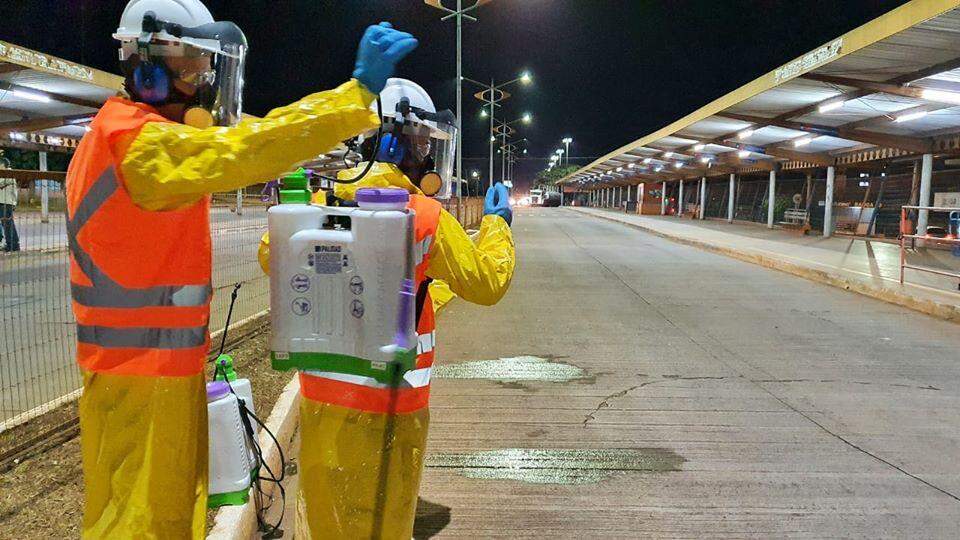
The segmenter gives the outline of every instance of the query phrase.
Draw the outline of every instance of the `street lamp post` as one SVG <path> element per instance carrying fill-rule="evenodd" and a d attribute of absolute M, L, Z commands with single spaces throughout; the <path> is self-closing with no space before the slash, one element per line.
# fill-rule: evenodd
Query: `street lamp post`
<path fill-rule="evenodd" d="M 457 93 L 456 104 L 456 126 L 457 130 L 456 153 L 456 169 L 455 174 L 458 184 L 458 216 L 462 215 L 463 211 L 462 204 L 462 184 L 458 183 L 462 180 L 462 100 L 462 21 L 464 17 L 476 23 L 477 19 L 467 14 L 491 0 L 476 0 L 473 5 L 464 9 L 462 0 L 456 0 L 456 11 L 442 6 L 442 0 L 425 0 L 426 4 L 449 13 L 440 20 L 444 21 L 452 17 L 456 18 Z"/>
<path fill-rule="evenodd" d="M 475 95 L 475 97 L 486 105 L 489 105 L 490 125 L 490 132 L 491 136 L 490 145 L 489 170 L 490 178 L 490 186 L 493 186 L 494 166 L 494 143 L 496 142 L 495 131 L 495 112 L 496 107 L 501 107 L 500 103 L 507 99 L 512 95 L 502 89 L 512 84 L 519 82 L 526 85 L 532 81 L 531 75 L 527 72 L 523 72 L 520 76 L 514 79 L 500 84 L 496 84 L 495 80 L 491 79 L 489 85 L 467 77 L 461 77 L 461 81 L 465 80 L 485 89 Z"/>
<path fill-rule="evenodd" d="M 507 137 L 514 131 L 511 126 L 519 122 L 526 124 L 532 122 L 533 116 L 529 113 L 524 113 L 521 117 L 508 122 L 501 121 L 494 129 L 494 133 L 501 136 L 501 150 L 502 154 L 501 175 L 501 183 L 506 179 L 506 165 L 507 163 L 506 156 L 508 148 Z M 492 133 L 491 138 L 491 144 L 496 139 Z M 490 170 L 492 175 L 493 170 L 492 158 Z M 491 158 L 493 154 L 491 148 Z M 492 184 L 492 176 L 491 178 L 491 186 Z"/>
<path fill-rule="evenodd" d="M 569 165 L 569 161 L 570 157 L 569 149 L 570 145 L 573 141 L 573 139 L 569 137 L 566 137 L 561 141 L 565 146 L 566 164 Z"/>

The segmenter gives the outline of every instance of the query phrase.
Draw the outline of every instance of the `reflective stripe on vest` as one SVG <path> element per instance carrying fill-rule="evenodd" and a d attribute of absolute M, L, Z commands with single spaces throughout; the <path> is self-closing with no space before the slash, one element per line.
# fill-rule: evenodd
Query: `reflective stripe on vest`
<path fill-rule="evenodd" d="M 105 348 L 176 349 L 183 349 L 197 347 L 205 345 L 207 327 L 181 328 L 119 328 L 83 325 L 77 325 L 77 342 L 95 345 Z"/>
<path fill-rule="evenodd" d="M 426 334 L 418 335 L 418 339 L 417 354 L 419 355 L 431 352 L 435 349 L 435 339 L 436 333 L 433 331 Z"/>
<path fill-rule="evenodd" d="M 74 301 L 81 305 L 89 307 L 122 308 L 163 307 L 174 306 L 193 307 L 206 305 L 212 293 L 211 285 L 160 286 L 144 288 L 127 288 L 116 283 L 98 267 L 90 256 L 79 244 L 77 237 L 82 228 L 100 208 L 118 190 L 118 183 L 113 167 L 108 167 L 88 190 L 75 211 L 72 218 L 68 217 L 67 224 L 70 251 L 81 270 L 93 283 L 92 287 L 71 283 L 71 289 Z"/>
<path fill-rule="evenodd" d="M 433 235 L 427 235 L 422 241 L 416 242 L 414 247 L 415 257 L 415 265 L 418 266 L 424 262 L 433 244 Z"/>

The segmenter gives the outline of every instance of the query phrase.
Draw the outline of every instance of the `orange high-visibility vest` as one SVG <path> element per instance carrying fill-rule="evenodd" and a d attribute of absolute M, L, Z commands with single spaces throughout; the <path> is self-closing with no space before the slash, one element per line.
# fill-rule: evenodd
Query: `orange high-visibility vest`
<path fill-rule="evenodd" d="M 71 258 L 71 288 L 77 325 L 77 359 L 81 367 L 90 371 L 129 375 L 160 376 L 193 375 L 202 372 L 209 342 L 208 327 L 211 290 L 211 244 L 209 226 L 209 196 L 184 209 L 171 211 L 147 211 L 135 205 L 127 191 L 120 167 L 126 149 L 147 122 L 169 122 L 149 106 L 112 97 L 100 110 L 78 148 L 67 173 L 68 232 Z"/>
<path fill-rule="evenodd" d="M 415 249 L 417 260 L 415 270 L 417 309 L 417 354 L 416 369 L 405 373 L 403 385 L 394 390 L 387 385 L 378 383 L 372 380 L 362 381 L 353 376 L 337 376 L 333 374 L 322 376 L 301 373 L 301 393 L 311 400 L 372 412 L 409 413 L 426 407 L 429 400 L 430 376 L 434 359 L 435 335 L 435 315 L 429 291 L 430 280 L 426 274 L 429 265 L 430 251 L 435 241 L 442 207 L 438 201 L 419 195 L 412 195 L 407 208 L 414 211 Z"/>

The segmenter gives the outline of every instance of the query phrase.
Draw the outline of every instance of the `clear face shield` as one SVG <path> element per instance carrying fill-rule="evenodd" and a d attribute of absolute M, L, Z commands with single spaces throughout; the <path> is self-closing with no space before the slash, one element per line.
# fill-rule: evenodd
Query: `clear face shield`
<path fill-rule="evenodd" d="M 438 192 L 431 196 L 442 199 L 449 199 L 453 194 L 452 187 L 454 180 L 457 135 L 455 125 L 437 121 L 431 141 L 431 148 L 430 159 L 433 164 L 433 172 L 440 178 L 436 180 L 440 185 Z M 421 179 L 421 185 L 426 183 Z"/>
<path fill-rule="evenodd" d="M 455 118 L 449 110 L 438 113 L 426 113 L 422 111 L 416 111 L 406 116 L 385 116 L 383 125 L 385 136 L 382 141 L 376 161 L 396 163 L 407 177 L 427 196 L 443 199 L 452 197 L 452 191 L 456 146 L 456 135 Z M 419 116 L 428 116 L 429 120 L 424 119 Z"/>
<path fill-rule="evenodd" d="M 121 49 L 121 63 L 127 79 L 126 84 L 129 93 L 137 100 L 159 107 L 173 105 L 182 107 L 182 123 L 201 128 L 216 126 L 232 126 L 239 122 L 242 114 L 242 98 L 247 41 L 239 27 L 229 22 L 219 22 L 189 28 L 159 20 L 149 14 L 144 17 L 143 32 L 136 40 L 124 40 Z"/>

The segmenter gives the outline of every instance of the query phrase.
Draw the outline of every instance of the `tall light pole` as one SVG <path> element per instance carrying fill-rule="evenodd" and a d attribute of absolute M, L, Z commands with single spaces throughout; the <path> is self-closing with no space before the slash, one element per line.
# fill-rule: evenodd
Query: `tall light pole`
<path fill-rule="evenodd" d="M 490 175 L 490 186 L 493 186 L 494 166 L 494 147 L 496 130 L 495 125 L 495 108 L 502 106 L 499 104 L 507 99 L 512 95 L 502 89 L 512 84 L 519 82 L 525 85 L 532 83 L 532 76 L 527 72 L 523 72 L 517 78 L 500 84 L 496 84 L 495 80 L 491 79 L 489 85 L 467 77 L 462 77 L 461 79 L 472 83 L 484 89 L 474 95 L 476 99 L 484 102 L 485 106 L 489 106 L 489 112 L 484 108 L 481 115 L 489 114 L 490 118 L 490 132 L 491 136 L 490 145 L 489 173 Z"/>
<path fill-rule="evenodd" d="M 456 10 L 444 7 L 441 0 L 424 0 L 427 5 L 449 13 L 440 20 L 445 21 L 453 17 L 456 19 L 457 92 L 456 105 L 456 126 L 457 130 L 456 153 L 456 168 L 455 175 L 457 179 L 458 207 L 458 216 L 462 214 L 462 176 L 462 156 L 463 152 L 462 143 L 462 23 L 464 17 L 476 23 L 477 19 L 467 14 L 492 0 L 476 0 L 473 5 L 463 8 L 463 0 L 456 0 Z"/>
<path fill-rule="evenodd" d="M 513 175 L 514 167 L 517 161 L 517 154 L 523 155 L 528 153 L 528 148 L 520 148 L 528 143 L 528 139 L 524 138 L 523 139 L 514 143 L 510 143 L 505 146 L 507 154 L 507 162 L 508 166 L 507 171 L 507 180 L 509 183 L 508 187 L 512 187 L 514 178 Z"/>
<path fill-rule="evenodd" d="M 568 166 L 569 164 L 570 154 L 569 149 L 570 145 L 573 141 L 573 139 L 569 137 L 565 137 L 561 142 L 565 145 L 566 163 Z"/>
<path fill-rule="evenodd" d="M 508 149 L 507 138 L 509 135 L 515 131 L 511 126 L 519 122 L 526 124 L 532 123 L 533 117 L 531 113 L 524 113 L 521 117 L 508 122 L 501 121 L 496 127 L 494 132 L 502 137 L 501 146 L 502 151 L 501 182 L 503 182 L 506 178 L 506 154 Z M 491 173 L 493 169 L 491 163 Z"/>

